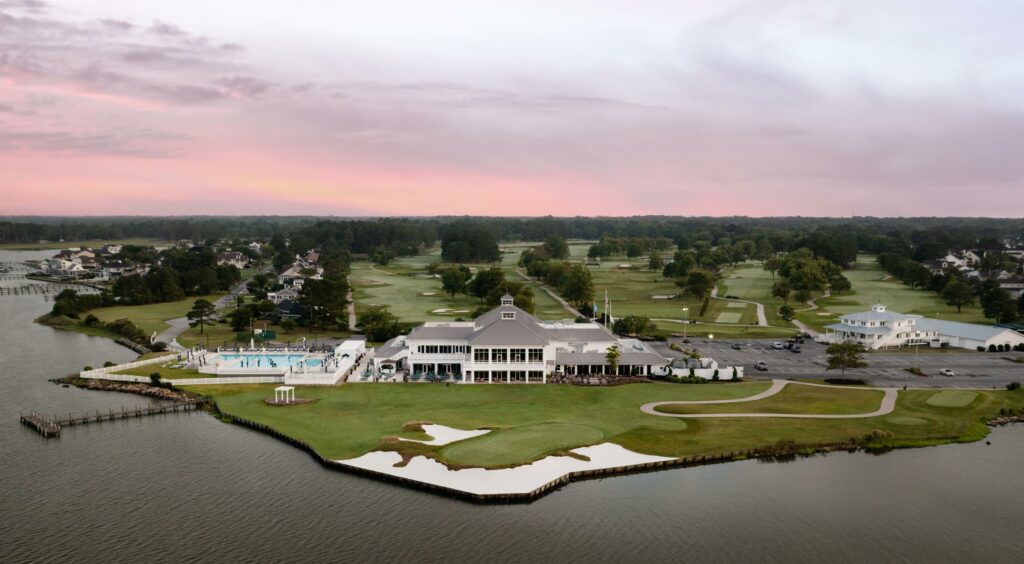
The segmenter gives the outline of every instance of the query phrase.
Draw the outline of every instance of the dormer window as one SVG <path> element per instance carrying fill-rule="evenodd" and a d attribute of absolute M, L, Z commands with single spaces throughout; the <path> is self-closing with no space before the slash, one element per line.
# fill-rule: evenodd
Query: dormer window
<path fill-rule="evenodd" d="M 510 320 L 515 319 L 515 312 L 502 312 L 501 317 L 504 320 Z"/>

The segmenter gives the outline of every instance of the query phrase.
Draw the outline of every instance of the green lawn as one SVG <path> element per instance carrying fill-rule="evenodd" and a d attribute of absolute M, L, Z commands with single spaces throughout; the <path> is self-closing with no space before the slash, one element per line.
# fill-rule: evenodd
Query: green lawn
<path fill-rule="evenodd" d="M 430 276 L 426 270 L 428 264 L 440 261 L 439 250 L 426 254 L 398 259 L 385 267 L 365 262 L 353 263 L 350 277 L 357 314 L 366 306 L 377 304 L 388 305 L 393 313 L 403 322 L 416 323 L 427 321 L 453 320 L 457 318 L 471 319 L 473 313 L 482 303 L 476 298 L 460 294 L 453 297 L 443 292 L 440 278 Z M 537 284 L 530 282 L 535 298 L 535 315 L 543 319 L 559 319 L 567 317 L 568 313 Z M 513 270 L 515 261 L 506 253 L 504 266 L 507 279 L 523 282 L 522 278 Z M 473 269 L 488 268 L 490 265 L 466 265 Z"/>
<path fill-rule="evenodd" d="M 115 374 L 131 375 L 148 377 L 154 373 L 159 373 L 163 379 L 176 379 L 216 377 L 212 374 L 204 374 L 195 369 L 175 368 L 171 367 L 178 362 L 174 355 L 168 363 L 138 366 L 117 372 Z"/>
<path fill-rule="evenodd" d="M 144 332 L 149 336 L 154 332 L 160 333 L 169 327 L 167 320 L 183 317 L 192 307 L 196 300 L 203 299 L 213 302 L 224 294 L 212 294 L 205 296 L 193 296 L 179 301 L 133 306 L 116 306 L 92 310 L 87 313 L 94 315 L 104 322 L 109 322 L 125 318 L 129 319 Z M 83 319 L 88 314 L 82 314 Z"/>
<path fill-rule="evenodd" d="M 878 409 L 884 395 L 883 391 L 851 388 L 829 388 L 791 384 L 782 389 L 779 393 L 763 400 L 742 403 L 710 405 L 668 405 L 659 407 L 658 411 L 677 414 L 735 413 L 819 414 L 849 414 L 868 413 Z"/>
<path fill-rule="evenodd" d="M 932 406 L 943 407 L 961 408 L 970 405 L 978 396 L 978 392 L 967 390 L 958 390 L 950 389 L 937 392 L 928 397 L 927 404 Z"/>
<path fill-rule="evenodd" d="M 947 305 L 933 292 L 921 289 L 913 289 L 893 278 L 883 271 L 871 255 L 860 255 L 853 268 L 843 273 L 852 282 L 852 291 L 816 300 L 820 309 L 798 313 L 797 318 L 815 329 L 821 330 L 824 325 L 836 322 L 841 314 L 869 310 L 872 304 L 881 303 L 887 305 L 890 310 L 908 314 L 916 314 L 941 319 L 973 323 L 992 324 L 983 315 L 979 305 L 966 306 L 958 313 L 956 307 Z"/>
<path fill-rule="evenodd" d="M 229 323 L 218 323 L 204 326 L 201 334 L 199 327 L 190 327 L 177 338 L 178 342 L 182 345 L 188 347 L 209 342 L 211 347 L 221 345 L 225 342 L 232 344 L 236 342 L 235 338 L 236 333 Z M 255 329 L 273 331 L 277 334 L 273 340 L 280 343 L 289 343 L 305 337 L 308 341 L 312 341 L 316 338 L 346 338 L 350 336 L 350 332 L 333 329 L 314 333 L 305 327 L 298 326 L 288 332 L 279 325 L 257 320 Z M 232 308 L 228 307 L 222 312 L 229 312 Z"/>
<path fill-rule="evenodd" d="M 440 450 L 444 458 L 454 464 L 470 466 L 503 465 L 513 465 L 519 463 L 524 457 L 530 459 L 555 451 L 593 444 L 602 440 L 604 434 L 600 428 L 588 425 L 573 423 L 549 422 L 517 427 L 502 431 L 494 432 L 474 440 L 456 442 Z"/>
<path fill-rule="evenodd" d="M 194 387 L 191 391 L 212 396 L 223 412 L 266 424 L 306 442 L 331 459 L 351 458 L 381 448 L 428 455 L 448 464 L 499 467 L 529 462 L 547 454 L 594 443 L 613 442 L 640 453 L 668 456 L 712 454 L 769 446 L 783 439 L 806 444 L 845 441 L 874 433 L 876 446 L 914 446 L 980 439 L 988 433 L 982 419 L 994 416 L 1001 407 L 1024 408 L 1024 391 L 982 391 L 970 405 L 955 410 L 928 404 L 934 390 L 900 391 L 895 413 L 877 418 L 838 420 L 787 419 L 678 419 L 642 414 L 640 405 L 654 401 L 728 399 L 753 395 L 767 389 L 767 381 L 736 384 L 700 385 L 640 384 L 612 387 L 582 387 L 563 385 L 503 385 L 357 384 L 334 387 L 301 387 L 298 396 L 315 402 L 284 408 L 268 406 L 262 400 L 272 395 L 272 386 L 236 386 Z M 801 398 L 788 394 L 775 401 L 801 412 L 859 412 L 877 409 L 877 393 L 869 390 L 824 389 Z M 493 433 L 440 447 L 391 440 L 386 437 L 420 438 L 423 434 L 403 429 L 410 422 L 430 422 L 462 429 L 493 428 Z M 799 396 L 807 391 L 791 390 Z"/>

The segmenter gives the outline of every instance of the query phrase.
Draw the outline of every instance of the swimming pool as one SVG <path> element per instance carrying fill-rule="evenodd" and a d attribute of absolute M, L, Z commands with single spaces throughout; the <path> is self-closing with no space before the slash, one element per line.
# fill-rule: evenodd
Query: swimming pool
<path fill-rule="evenodd" d="M 302 354 L 227 354 L 221 356 L 221 360 L 225 363 L 235 368 L 286 368 L 300 365 L 304 360 L 307 367 L 318 367 L 322 365 L 322 360 L 317 358 L 308 358 Z"/>

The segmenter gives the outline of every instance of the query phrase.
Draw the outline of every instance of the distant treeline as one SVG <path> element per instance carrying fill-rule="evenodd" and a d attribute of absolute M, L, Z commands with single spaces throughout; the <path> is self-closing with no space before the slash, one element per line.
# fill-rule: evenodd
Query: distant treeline
<path fill-rule="evenodd" d="M 807 247 L 822 255 L 831 255 L 839 264 L 849 260 L 850 249 L 873 253 L 894 252 L 908 256 L 919 250 L 918 260 L 938 255 L 946 249 L 976 247 L 979 243 L 1024 237 L 1024 219 L 962 218 L 818 218 L 678 217 L 656 216 L 633 217 L 513 218 L 458 217 L 412 218 L 330 219 L 309 217 L 173 217 L 5 218 L 0 223 L 0 243 L 29 243 L 38 241 L 147 238 L 170 240 L 251 239 L 268 240 L 278 233 L 291 240 L 290 249 L 321 247 L 329 254 L 341 253 L 370 254 L 384 249 L 399 256 L 414 254 L 441 241 L 456 245 L 449 253 L 465 261 L 493 257 L 491 241 L 545 241 L 555 236 L 570 239 L 667 239 L 681 248 L 691 248 L 698 240 L 711 243 L 766 240 L 774 251 L 782 252 Z"/>

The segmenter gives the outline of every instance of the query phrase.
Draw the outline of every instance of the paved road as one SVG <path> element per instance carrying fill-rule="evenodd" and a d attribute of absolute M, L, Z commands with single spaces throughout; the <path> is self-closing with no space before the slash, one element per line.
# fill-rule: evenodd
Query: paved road
<path fill-rule="evenodd" d="M 732 413 L 710 414 L 678 414 L 659 412 L 655 408 L 666 405 L 694 405 L 727 404 L 761 400 L 779 393 L 787 385 L 800 385 L 820 387 L 837 388 L 849 390 L 849 387 L 824 385 L 775 379 L 769 389 L 764 392 L 744 398 L 720 400 L 686 401 L 667 401 L 646 403 L 641 407 L 641 411 L 647 414 L 667 417 L 688 418 L 788 418 L 811 419 L 850 419 L 875 417 L 891 413 L 895 408 L 898 392 L 896 388 L 855 388 L 859 389 L 877 389 L 885 392 L 879 408 L 873 412 L 858 414 L 791 414 L 769 413 Z"/>
<path fill-rule="evenodd" d="M 156 336 L 154 341 L 161 341 L 167 343 L 170 350 L 183 351 L 187 348 L 178 343 L 176 338 L 189 328 L 190 321 L 186 316 L 165 321 L 170 326 L 166 330 Z M 237 285 L 228 293 L 213 302 L 216 309 L 222 309 L 234 303 L 237 296 L 246 290 L 247 281 L 243 281 Z"/>
<path fill-rule="evenodd" d="M 1002 387 L 1013 381 L 1024 381 L 1024 364 L 1018 364 L 1006 359 L 1023 356 L 1021 352 L 981 353 L 972 351 L 954 352 L 935 352 L 922 349 L 916 360 L 911 350 L 866 353 L 865 358 L 869 363 L 868 368 L 848 370 L 845 377 L 862 379 L 876 386 L 943 387 Z M 747 377 L 756 377 L 763 374 L 767 377 L 803 378 L 835 378 L 844 377 L 839 371 L 827 371 L 825 345 L 806 340 L 799 354 L 784 350 L 770 349 L 773 340 L 712 340 L 691 338 L 689 344 L 681 343 L 681 339 L 670 339 L 688 349 L 692 348 L 716 360 L 723 366 L 745 366 Z M 683 358 L 682 354 L 670 349 L 668 343 L 651 343 L 657 352 L 670 359 Z M 763 373 L 754 370 L 753 363 L 764 360 L 770 369 Z M 905 371 L 917 364 L 927 376 L 917 376 Z M 941 368 L 949 368 L 957 372 L 955 377 L 938 376 Z M 741 350 L 731 349 L 732 343 L 740 343 Z"/>

